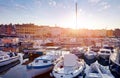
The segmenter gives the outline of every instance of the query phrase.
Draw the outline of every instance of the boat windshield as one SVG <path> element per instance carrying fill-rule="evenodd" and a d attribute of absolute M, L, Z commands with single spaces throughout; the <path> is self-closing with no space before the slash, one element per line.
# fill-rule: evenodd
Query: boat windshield
<path fill-rule="evenodd" d="M 111 53 L 108 51 L 106 51 L 106 53 Z"/>
<path fill-rule="evenodd" d="M 48 60 L 43 60 L 43 63 L 48 63 Z"/>
<path fill-rule="evenodd" d="M 11 53 L 7 54 L 11 57 L 13 57 L 13 54 Z"/>
<path fill-rule="evenodd" d="M 39 61 L 40 60 L 35 60 L 35 63 L 38 63 Z"/>
<path fill-rule="evenodd" d="M 105 51 L 101 51 L 101 53 L 105 53 Z"/>

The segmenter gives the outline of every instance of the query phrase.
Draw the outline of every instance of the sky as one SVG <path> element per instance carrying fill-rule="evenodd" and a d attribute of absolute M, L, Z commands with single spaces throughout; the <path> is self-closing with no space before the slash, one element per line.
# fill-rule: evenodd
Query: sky
<path fill-rule="evenodd" d="M 81 28 L 98 29 L 111 29 L 120 28 L 120 0 L 0 0 L 0 24 L 7 24 L 12 23 L 14 24 L 33 23 L 37 25 L 41 25 L 58 26 L 68 28 Z M 77 2 L 77 25 L 76 22 L 75 7 L 75 3 Z"/>

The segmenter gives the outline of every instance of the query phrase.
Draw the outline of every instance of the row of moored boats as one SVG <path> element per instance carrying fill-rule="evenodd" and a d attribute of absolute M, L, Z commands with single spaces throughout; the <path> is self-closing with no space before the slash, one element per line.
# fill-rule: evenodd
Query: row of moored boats
<path fill-rule="evenodd" d="M 85 50 L 81 49 L 82 53 L 77 53 L 83 58 L 78 58 L 74 53 L 73 51 L 71 54 L 71 51 L 65 51 L 62 53 L 57 53 L 57 51 L 52 52 L 47 54 L 34 59 L 34 61 L 28 64 L 27 67 L 27 72 L 31 77 L 35 77 L 35 76 L 43 74 L 47 72 L 52 71 L 51 75 L 55 77 L 56 78 L 72 78 L 76 77 L 89 78 L 116 78 L 120 76 L 120 50 L 116 50 L 114 53 L 112 50 L 107 49 L 103 48 L 105 49 L 100 49 L 99 52 L 94 52 L 90 50 L 86 51 L 88 52 L 82 52 Z"/>

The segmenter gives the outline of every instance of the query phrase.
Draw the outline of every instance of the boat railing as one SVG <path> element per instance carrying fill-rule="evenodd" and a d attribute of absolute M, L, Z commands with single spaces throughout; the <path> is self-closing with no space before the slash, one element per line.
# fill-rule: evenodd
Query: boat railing
<path fill-rule="evenodd" d="M 95 67 L 96 67 L 99 74 L 100 74 L 101 78 L 105 78 L 104 77 L 101 71 L 98 66 L 99 65 L 95 65 Z"/>

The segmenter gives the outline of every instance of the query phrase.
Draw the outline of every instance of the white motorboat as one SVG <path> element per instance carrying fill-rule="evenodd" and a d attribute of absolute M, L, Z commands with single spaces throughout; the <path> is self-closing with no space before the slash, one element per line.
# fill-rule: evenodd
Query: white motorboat
<path fill-rule="evenodd" d="M 87 65 L 88 64 L 89 65 L 93 63 L 97 60 L 97 53 L 93 51 L 90 50 L 88 51 L 84 54 L 84 59 Z"/>
<path fill-rule="evenodd" d="M 63 58 L 55 65 L 53 70 L 52 73 L 55 78 L 71 78 L 79 76 L 77 75 L 82 75 L 84 71 L 85 67 L 85 63 L 82 59 L 78 59 L 76 55 L 74 54 L 65 54 Z"/>
<path fill-rule="evenodd" d="M 109 58 L 112 52 L 110 51 L 112 50 L 106 49 L 100 49 L 100 51 L 98 53 L 98 61 L 100 64 L 105 66 L 109 65 Z"/>
<path fill-rule="evenodd" d="M 94 63 L 89 66 L 86 66 L 85 72 L 86 74 L 85 78 L 114 78 L 114 77 L 111 73 L 108 66 L 106 67 L 101 65 L 97 62 Z"/>
<path fill-rule="evenodd" d="M 43 74 L 48 72 L 52 70 L 54 65 L 54 61 L 57 59 L 52 55 L 44 55 L 39 57 L 35 59 L 34 60 L 34 61 L 28 64 L 27 67 L 27 72 L 30 77 L 35 77 L 35 76 Z"/>
<path fill-rule="evenodd" d="M 0 51 L 0 66 L 3 66 L 11 63 L 15 61 L 19 60 L 19 55 L 17 53 L 13 52 L 6 52 Z"/>

